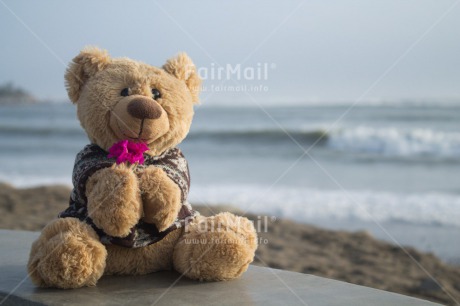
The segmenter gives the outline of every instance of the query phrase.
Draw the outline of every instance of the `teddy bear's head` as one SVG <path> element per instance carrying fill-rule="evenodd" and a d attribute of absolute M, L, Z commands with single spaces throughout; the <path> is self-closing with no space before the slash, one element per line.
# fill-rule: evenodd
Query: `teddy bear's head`
<path fill-rule="evenodd" d="M 198 102 L 199 89 L 201 81 L 190 58 L 184 52 L 170 59 L 160 68 L 126 58 L 111 58 L 107 52 L 93 47 L 83 49 L 73 60 L 65 74 L 66 86 L 70 100 L 77 105 L 77 111 L 78 117 L 90 140 L 106 150 L 120 140 L 127 140 L 146 143 L 150 150 L 146 152 L 152 155 L 158 155 L 166 150 L 175 146 L 183 140 L 189 131 L 193 115 L 193 104 Z"/>

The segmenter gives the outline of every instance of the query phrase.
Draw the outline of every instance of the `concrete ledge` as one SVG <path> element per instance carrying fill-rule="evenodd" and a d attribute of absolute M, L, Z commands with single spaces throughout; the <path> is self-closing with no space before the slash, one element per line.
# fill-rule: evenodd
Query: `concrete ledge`
<path fill-rule="evenodd" d="M 27 276 L 26 265 L 31 243 L 39 234 L 32 232 L 0 230 L 1 251 L 0 264 L 0 305 L 163 305 L 301 305 L 355 305 L 437 305 L 430 302 L 401 295 L 310 275 L 252 266 L 240 279 L 228 282 L 208 283 L 201 283 L 182 278 L 175 272 L 160 272 L 144 276 L 117 276 L 103 277 L 99 282 L 97 287 L 69 290 L 43 289 L 35 288 Z"/>

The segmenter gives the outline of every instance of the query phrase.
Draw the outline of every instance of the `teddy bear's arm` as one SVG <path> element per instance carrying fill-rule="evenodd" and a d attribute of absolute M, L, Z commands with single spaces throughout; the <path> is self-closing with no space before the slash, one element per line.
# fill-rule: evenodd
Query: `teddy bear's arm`
<path fill-rule="evenodd" d="M 181 207 L 181 191 L 178 185 L 168 177 L 166 173 L 161 169 L 154 166 L 150 166 L 141 173 L 139 178 L 142 195 L 144 214 L 144 222 L 155 224 L 159 231 L 163 231 L 169 227 L 173 223 L 177 216 Z"/>
<path fill-rule="evenodd" d="M 138 181 L 136 175 L 126 165 L 118 165 L 110 168 L 105 168 L 98 171 L 89 178 L 87 183 L 86 190 L 88 202 L 88 214 L 96 226 L 102 229 L 106 234 L 117 237 L 124 237 L 128 235 L 132 227 L 137 224 L 142 214 L 142 209 Z"/>

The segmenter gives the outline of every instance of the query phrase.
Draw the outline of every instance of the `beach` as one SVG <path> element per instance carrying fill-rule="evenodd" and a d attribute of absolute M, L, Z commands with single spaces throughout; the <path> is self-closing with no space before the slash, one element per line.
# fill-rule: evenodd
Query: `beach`
<path fill-rule="evenodd" d="M 450 305 L 455 305 L 453 301 L 439 286 L 436 281 L 456 299 L 460 300 L 460 267 L 446 264 L 433 254 L 420 252 L 411 247 L 400 248 L 392 244 L 375 239 L 370 233 L 362 231 L 353 232 L 345 231 L 329 230 L 284 219 L 266 220 L 254 214 L 245 215 L 259 228 L 259 244 L 254 263 L 257 265 L 311 274 L 417 297 Z M 20 230 L 39 231 L 61 211 L 66 208 L 70 191 L 69 187 L 55 185 L 21 189 L 2 183 L 0 187 L 0 228 Z M 202 215 L 210 215 L 224 210 L 242 214 L 241 210 L 228 206 L 193 205 Z"/>
<path fill-rule="evenodd" d="M 348 108 L 344 105 L 275 106 L 262 108 L 239 106 L 197 107 L 190 134 L 179 146 L 188 161 L 191 175 L 191 187 L 188 199 L 205 215 L 227 209 L 249 217 L 262 227 L 255 264 L 323 276 L 368 286 L 434 300 L 446 304 L 454 303 L 444 290 L 458 300 L 460 255 L 460 190 L 458 184 L 460 169 L 460 135 L 458 131 L 459 105 L 433 103 L 367 104 L 358 106 L 341 121 L 336 121 Z M 89 142 L 76 117 L 75 107 L 68 102 L 31 105 L 9 105 L 0 107 L 0 183 L 1 204 L 0 225 L 4 228 L 38 231 L 67 206 L 75 155 Z"/>

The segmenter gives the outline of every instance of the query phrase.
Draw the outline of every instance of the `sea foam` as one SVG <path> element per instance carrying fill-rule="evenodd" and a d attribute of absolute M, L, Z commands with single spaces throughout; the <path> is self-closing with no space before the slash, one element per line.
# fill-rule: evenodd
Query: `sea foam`
<path fill-rule="evenodd" d="M 431 129 L 425 129 L 421 128 L 408 130 L 393 128 L 376 128 L 364 126 L 359 127 L 343 129 L 332 133 L 328 136 L 327 146 L 333 149 L 346 152 L 381 154 L 389 156 L 400 156 L 404 157 L 417 156 L 427 156 L 447 158 L 460 158 L 460 132 L 435 131 Z"/>
<path fill-rule="evenodd" d="M 199 203 L 212 205 L 219 204 L 231 204 L 247 212 L 268 214 L 273 216 L 289 218 L 301 222 L 307 222 L 320 219 L 325 220 L 355 220 L 377 222 L 395 221 L 426 225 L 460 226 L 460 196 L 446 193 L 438 193 L 402 194 L 391 192 L 361 191 L 357 190 L 344 191 L 340 190 L 302 189 L 280 187 L 272 188 L 261 186 L 234 185 L 230 186 L 210 185 L 194 185 L 191 190 L 190 199 L 192 203 Z"/>

